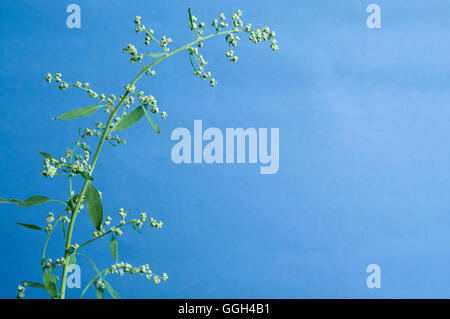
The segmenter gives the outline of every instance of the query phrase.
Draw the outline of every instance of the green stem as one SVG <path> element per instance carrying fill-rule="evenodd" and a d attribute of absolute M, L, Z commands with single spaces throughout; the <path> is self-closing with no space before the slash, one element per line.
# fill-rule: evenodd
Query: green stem
<path fill-rule="evenodd" d="M 79 298 L 82 299 L 83 296 L 92 283 L 94 283 L 97 278 L 97 277 L 101 277 L 101 274 L 107 271 L 110 268 L 108 268 L 95 275 L 94 277 L 87 285 L 84 289 Z"/>
<path fill-rule="evenodd" d="M 86 245 L 107 235 L 113 232 L 110 230 L 97 237 L 87 241 L 79 246 L 77 249 L 77 250 Z M 133 220 L 122 225 L 117 226 L 114 228 L 120 228 L 124 226 L 129 224 L 133 224 L 135 223 Z"/>
<path fill-rule="evenodd" d="M 172 52 L 161 57 L 145 68 L 137 75 L 131 83 L 130 86 L 134 86 L 141 77 L 154 66 L 173 55 L 190 47 L 196 44 L 212 37 L 229 33 L 235 33 L 237 31 L 229 30 L 227 31 L 218 32 L 204 37 L 200 37 Z M 91 164 L 91 168 L 89 174 L 92 176 L 95 166 L 106 138 L 110 132 L 110 126 L 115 115 L 123 103 L 130 92 L 126 91 L 122 98 L 114 109 L 112 110 L 98 145 Z M 70 250 L 72 235 L 77 214 L 89 182 L 88 180 L 85 180 L 74 209 L 73 209 L 65 246 L 65 259 L 70 254 Z M 68 268 L 67 264 L 64 264 L 60 292 L 60 299 L 65 299 L 65 292 Z M 236 30 L 241 33 L 244 30 Z"/>
<path fill-rule="evenodd" d="M 49 240 L 53 232 L 53 231 L 56 227 L 58 223 L 61 219 L 65 212 L 64 210 L 63 213 L 58 216 L 52 228 L 49 232 L 46 239 L 43 250 L 42 254 L 41 265 L 43 268 L 45 263 L 45 258 L 46 250 Z"/>
<path fill-rule="evenodd" d="M 67 206 L 66 203 L 56 200 L 47 200 L 50 202 L 55 202 L 61 204 L 67 208 L 68 209 L 69 209 L 71 208 Z"/>

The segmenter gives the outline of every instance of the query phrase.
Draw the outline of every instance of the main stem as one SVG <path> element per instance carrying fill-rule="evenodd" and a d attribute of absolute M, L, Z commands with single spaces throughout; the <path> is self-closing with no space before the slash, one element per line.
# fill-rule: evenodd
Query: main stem
<path fill-rule="evenodd" d="M 134 79 L 131 84 L 133 87 L 139 79 L 148 71 L 157 64 L 173 55 L 209 38 L 216 36 L 236 32 L 232 30 L 225 31 L 219 32 L 203 37 L 199 37 L 194 41 L 185 45 L 174 51 L 165 55 L 143 69 Z M 72 212 L 66 241 L 64 258 L 67 262 L 70 253 L 72 235 L 74 228 L 76 217 L 77 215 L 88 185 L 90 181 L 86 179 L 83 185 L 75 206 Z M 112 110 L 105 128 L 101 137 L 92 161 L 89 173 L 92 176 L 95 166 L 106 138 L 110 132 L 110 126 L 117 112 L 130 92 L 126 91 L 116 107 Z M 60 295 L 60 299 L 64 299 L 66 286 L 68 267 L 68 263 L 66 262 L 64 265 L 61 282 Z M 238 32 L 242 32 L 244 30 L 238 30 Z"/>

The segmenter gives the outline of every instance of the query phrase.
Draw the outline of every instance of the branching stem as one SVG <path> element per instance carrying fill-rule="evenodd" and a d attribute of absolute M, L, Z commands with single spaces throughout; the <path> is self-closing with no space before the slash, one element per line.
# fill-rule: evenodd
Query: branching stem
<path fill-rule="evenodd" d="M 199 37 L 195 40 L 161 57 L 145 68 L 137 75 L 131 83 L 130 86 L 134 86 L 139 79 L 148 71 L 157 64 L 177 53 L 186 49 L 198 43 L 213 37 L 226 34 L 242 32 L 245 30 L 237 29 L 233 29 L 227 31 L 217 32 L 204 37 Z M 86 179 L 80 192 L 74 208 L 72 211 L 71 217 L 65 245 L 65 251 L 64 258 L 67 259 L 70 252 L 72 236 L 77 215 L 87 188 L 90 181 Z M 108 134 L 110 134 L 110 126 L 117 112 L 120 108 L 130 92 L 126 91 L 122 98 L 117 105 L 111 112 L 108 120 L 94 155 L 89 173 L 91 177 L 102 148 Z M 66 262 L 64 265 L 61 282 L 60 295 L 60 299 L 64 299 L 65 297 L 66 284 L 68 268 L 68 264 Z"/>

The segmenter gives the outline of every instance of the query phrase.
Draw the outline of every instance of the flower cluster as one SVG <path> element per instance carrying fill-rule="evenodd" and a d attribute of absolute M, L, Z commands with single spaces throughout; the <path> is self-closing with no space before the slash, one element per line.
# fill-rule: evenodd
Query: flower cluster
<path fill-rule="evenodd" d="M 150 29 L 149 28 L 146 32 L 145 43 L 147 45 L 149 45 L 151 40 L 154 40 L 153 33 L 154 35 L 154 30 Z"/>
<path fill-rule="evenodd" d="M 49 211 L 48 216 L 46 220 L 47 225 L 46 226 L 46 231 L 49 232 L 52 230 L 53 227 L 52 223 L 56 220 L 54 219 L 54 215 L 51 211 L 50 213 Z"/>
<path fill-rule="evenodd" d="M 166 37 L 164 34 L 161 38 L 160 45 L 166 52 L 169 52 L 170 48 L 169 50 L 168 45 L 172 43 L 172 39 L 170 37 Z"/>
<path fill-rule="evenodd" d="M 17 290 L 17 294 L 16 298 L 19 299 L 23 299 L 25 296 L 24 291 L 25 293 L 25 287 L 21 285 L 18 285 Z"/>
<path fill-rule="evenodd" d="M 126 48 L 123 49 L 123 52 L 126 53 L 130 54 L 130 62 L 132 63 L 141 61 L 143 58 L 143 54 L 138 54 L 138 51 L 134 45 L 130 44 L 128 44 Z"/>
<path fill-rule="evenodd" d="M 266 26 L 265 27 L 251 31 L 250 30 L 250 35 L 249 40 L 250 40 L 255 43 L 255 44 L 260 42 L 263 41 L 271 40 L 271 44 L 270 47 L 273 51 L 277 51 L 279 49 L 277 44 L 277 40 L 275 38 L 276 34 L 274 31 L 270 31 L 270 27 Z"/>
<path fill-rule="evenodd" d="M 208 64 L 207 62 L 202 55 L 199 54 L 199 52 L 198 48 L 189 47 L 188 50 L 189 55 L 192 67 L 193 67 L 194 71 L 194 75 L 199 77 L 203 79 L 209 79 L 209 80 L 211 87 L 214 87 L 217 83 L 217 82 L 212 76 L 211 72 L 205 70 L 205 66 Z M 196 62 L 196 66 L 194 65 L 193 60 Z"/>
<path fill-rule="evenodd" d="M 69 167 L 74 175 L 80 172 L 88 171 L 91 169 L 91 165 L 88 162 L 90 158 L 90 153 L 88 150 L 84 150 L 84 156 L 78 155 L 78 153 L 75 157 L 75 160 L 73 164 L 69 165 Z"/>
<path fill-rule="evenodd" d="M 224 13 L 221 13 L 218 18 L 214 19 L 211 24 L 215 29 L 216 33 L 220 32 L 225 33 L 225 42 L 231 47 L 236 47 L 240 38 L 238 33 L 243 32 L 249 33 L 250 35 L 249 39 L 255 43 L 258 43 L 262 41 L 271 40 L 271 45 L 270 46 L 272 50 L 277 51 L 278 47 L 275 37 L 275 32 L 270 30 L 267 26 L 253 30 L 251 24 L 246 24 L 244 29 L 244 23 L 242 20 L 242 10 L 238 9 L 232 16 L 233 27 L 227 31 L 223 31 L 221 30 L 229 27 L 229 25 L 226 21 L 226 17 Z M 207 63 L 199 53 L 198 48 L 191 47 L 187 48 L 191 64 L 194 69 L 194 75 L 205 79 L 209 79 L 210 84 L 213 88 L 217 83 L 215 79 L 211 77 L 211 73 L 204 70 Z M 203 44 L 201 36 L 205 24 L 201 22 L 197 24 L 197 19 L 195 16 L 191 16 L 190 23 L 191 30 L 195 32 L 199 38 L 198 46 L 199 48 L 203 47 Z M 226 52 L 226 54 L 230 61 L 234 63 L 238 61 L 238 57 L 233 49 Z"/>
<path fill-rule="evenodd" d="M 164 273 L 160 276 L 153 274 L 149 267 L 149 265 L 147 264 L 137 267 L 133 267 L 131 264 L 123 262 L 119 262 L 114 264 L 108 269 L 111 274 L 117 274 L 122 276 L 126 273 L 129 273 L 131 275 L 137 274 L 141 275 L 145 275 L 146 279 L 153 279 L 154 284 L 160 284 L 161 279 L 165 282 L 168 278 L 168 274 Z"/>
<path fill-rule="evenodd" d="M 226 28 L 230 25 L 229 24 L 225 22 L 226 18 L 224 13 L 220 13 L 219 18 L 220 19 L 214 19 L 211 24 L 216 30 L 216 32 L 219 32 L 221 28 Z"/>
<path fill-rule="evenodd" d="M 54 78 L 56 83 L 61 83 L 57 86 L 62 90 L 64 90 L 70 86 L 72 86 L 83 90 L 87 93 L 89 97 L 100 100 L 107 103 L 106 107 L 109 108 L 113 107 L 115 103 L 116 98 L 112 93 L 107 99 L 105 93 L 100 93 L 100 94 L 89 88 L 89 83 L 87 82 L 83 84 L 79 81 L 72 83 L 62 80 L 62 73 L 56 73 Z M 49 72 L 45 76 L 46 81 L 49 83 L 52 81 L 53 77 Z"/>
<path fill-rule="evenodd" d="M 62 266 L 64 265 L 66 261 L 64 257 L 59 257 L 61 258 L 57 258 L 54 262 L 51 258 L 48 258 L 43 266 L 44 269 L 48 269 L 52 271 L 58 266 Z"/>
<path fill-rule="evenodd" d="M 108 233 L 112 233 L 117 236 L 121 236 L 123 233 L 121 227 L 130 224 L 134 224 L 137 228 L 141 228 L 145 222 L 149 222 L 150 226 L 160 230 L 163 226 L 163 222 L 155 220 L 153 217 L 147 218 L 147 213 L 145 212 L 140 213 L 140 219 L 133 219 L 128 222 L 126 220 L 129 210 L 125 210 L 122 208 L 120 208 L 118 213 L 121 218 L 119 225 L 117 226 L 110 227 L 108 232 L 103 226 L 110 226 L 112 219 L 110 216 L 107 216 L 101 227 L 101 229 L 94 232 L 93 234 L 94 238 L 98 238 Z"/>
<path fill-rule="evenodd" d="M 204 29 L 206 25 L 204 22 L 201 22 L 197 23 L 197 17 L 192 15 L 191 18 L 190 25 L 190 29 L 195 32 L 198 36 L 201 36 L 203 34 L 204 30 Z M 192 20 L 192 24 L 191 22 Z"/>
<path fill-rule="evenodd" d="M 163 222 L 161 221 L 157 221 L 152 217 L 150 217 L 149 221 L 151 226 L 157 229 L 161 229 L 163 226 Z"/>
<path fill-rule="evenodd" d="M 58 266 L 64 265 L 65 263 L 65 259 L 66 258 L 62 257 L 55 260 L 55 261 Z"/>
<path fill-rule="evenodd" d="M 62 165 L 61 163 L 54 159 L 45 158 L 44 161 L 44 169 L 41 174 L 46 177 L 50 177 L 52 178 L 56 175 L 57 171 Z"/>
<path fill-rule="evenodd" d="M 107 232 L 101 225 L 101 229 L 97 231 L 95 231 L 92 235 L 95 237 L 93 238 L 98 238 L 106 234 Z"/>
<path fill-rule="evenodd" d="M 104 289 L 106 286 L 105 282 L 101 279 L 103 278 L 99 278 L 95 283 L 95 286 L 98 288 Z"/>
<path fill-rule="evenodd" d="M 152 95 L 148 95 L 147 97 L 143 91 L 137 92 L 133 92 L 137 95 L 141 104 L 146 107 L 149 107 L 151 112 L 155 114 L 160 114 L 163 119 L 167 119 L 167 113 L 164 111 L 162 112 L 161 113 L 157 104 L 157 99 Z"/>
<path fill-rule="evenodd" d="M 235 47 L 237 46 L 238 42 L 240 39 L 240 37 L 231 33 L 227 34 L 225 39 L 228 44 Z M 237 30 L 236 32 L 238 32 Z"/>
<path fill-rule="evenodd" d="M 231 61 L 234 63 L 238 61 L 238 57 L 236 56 L 235 55 L 235 51 L 231 49 L 229 50 L 231 51 L 226 52 L 226 56 L 230 58 L 230 62 Z"/>

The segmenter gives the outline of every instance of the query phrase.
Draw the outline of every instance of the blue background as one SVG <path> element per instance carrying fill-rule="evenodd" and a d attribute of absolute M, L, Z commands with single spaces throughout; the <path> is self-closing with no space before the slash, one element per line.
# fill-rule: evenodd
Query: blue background
<path fill-rule="evenodd" d="M 129 143 L 124 147 L 105 147 L 94 174 L 96 187 L 103 192 L 104 212 L 117 220 L 118 207 L 131 208 L 135 214 L 144 211 L 165 223 L 161 231 L 147 228 L 142 236 L 130 229 L 119 239 L 120 258 L 136 266 L 148 262 L 155 273 L 168 272 L 169 280 L 158 287 L 141 277 L 110 278 L 110 282 L 126 298 L 435 298 L 450 297 L 450 202 L 449 153 L 450 83 L 449 2 L 433 0 L 423 1 L 229 1 L 76 1 L 81 7 L 82 29 L 66 28 L 68 1 L 20 1 L 4 0 L 0 2 L 1 73 L 0 197 L 24 198 L 37 194 L 64 200 L 67 192 L 64 178 L 45 179 L 40 174 L 43 160 L 36 152 L 44 151 L 59 157 L 76 140 L 78 128 L 92 127 L 95 120 L 105 120 L 103 113 L 70 122 L 49 120 L 57 114 L 92 103 L 85 93 L 73 88 L 63 92 L 43 80 L 45 72 L 61 72 L 65 80 L 89 82 L 94 90 L 121 95 L 124 86 L 138 73 L 139 65 L 130 65 L 121 50 L 130 41 L 143 50 L 142 35 L 134 34 L 133 16 L 141 15 L 145 25 L 174 39 L 173 49 L 194 39 L 187 27 L 187 6 L 192 6 L 194 15 L 208 22 L 222 11 L 229 17 L 238 7 L 244 11 L 244 22 L 268 25 L 277 32 L 280 50 L 274 54 L 265 43 L 257 46 L 243 39 L 236 51 L 241 60 L 235 65 L 225 59 L 225 40 L 216 38 L 206 43 L 203 53 L 219 83 L 213 90 L 206 82 L 194 77 L 186 54 L 179 54 L 156 66 L 157 76 L 139 81 L 137 88 L 154 95 L 169 116 L 166 121 L 158 120 L 163 133 L 158 136 L 144 120 L 122 134 Z M 170 132 L 179 126 L 193 130 L 193 120 L 202 119 L 204 128 L 280 127 L 280 169 L 276 175 L 259 175 L 259 164 L 177 165 L 172 162 Z M 22 208 L 2 204 L 0 218 L 0 298 L 15 298 L 17 284 L 23 280 L 41 281 L 40 260 L 44 234 L 18 227 L 16 221 L 43 225 L 48 211 L 60 209 L 55 205 Z M 113 263 L 107 238 L 84 250 L 102 269 Z M 366 6 L 375 2 L 382 7 L 382 30 L 366 28 Z M 80 243 L 91 237 L 93 227 L 85 211 L 78 216 L 74 241 Z M 381 290 L 366 287 L 366 266 L 373 263 L 381 265 Z M 62 255 L 62 235 L 57 233 L 48 250 L 54 259 Z M 88 264 L 79 258 L 83 287 L 94 275 Z M 26 297 L 47 297 L 46 291 L 28 288 Z M 81 289 L 69 289 L 69 297 L 78 298 Z"/>

